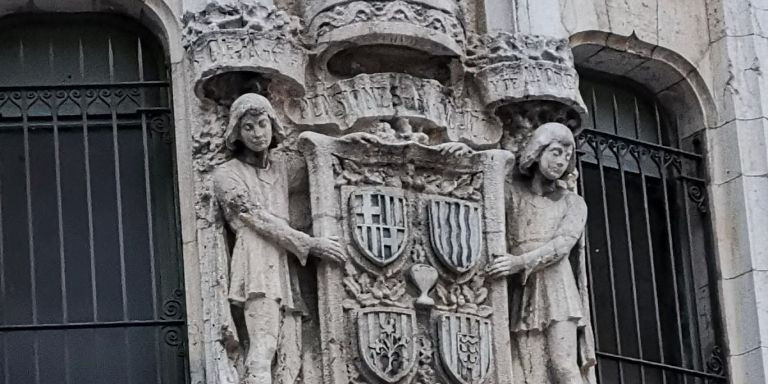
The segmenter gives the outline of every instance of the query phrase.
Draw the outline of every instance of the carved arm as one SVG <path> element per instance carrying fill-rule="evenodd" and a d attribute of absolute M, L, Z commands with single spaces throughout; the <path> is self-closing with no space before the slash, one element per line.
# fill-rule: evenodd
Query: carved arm
<path fill-rule="evenodd" d="M 296 256 L 302 265 L 305 265 L 310 251 L 314 245 L 314 239 L 310 236 L 289 226 L 284 220 L 268 212 L 257 202 L 251 200 L 244 184 L 234 176 L 225 175 L 216 178 L 215 187 L 215 193 L 220 206 L 223 210 L 225 216 L 231 227 L 235 230 L 239 230 L 244 227 L 268 238 Z"/>
<path fill-rule="evenodd" d="M 523 281 L 527 281 L 527 279 L 531 274 L 542 270 L 558 262 L 564 258 L 568 257 L 571 251 L 579 240 L 584 230 L 587 214 L 587 208 L 583 199 L 579 195 L 572 194 L 567 197 L 568 201 L 569 207 L 554 234 L 551 240 L 540 247 L 521 255 L 524 259 L 525 268 L 523 274 Z"/>

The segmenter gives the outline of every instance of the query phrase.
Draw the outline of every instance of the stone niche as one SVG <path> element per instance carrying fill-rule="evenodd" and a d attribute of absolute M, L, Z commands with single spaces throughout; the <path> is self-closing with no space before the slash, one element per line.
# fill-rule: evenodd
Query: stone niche
<path fill-rule="evenodd" d="M 268 98 L 273 130 L 279 127 L 282 143 L 269 154 L 291 171 L 290 178 L 299 181 L 290 187 L 290 226 L 314 237 L 336 237 L 349 257 L 343 265 L 311 258 L 297 273 L 304 311 L 299 382 L 310 384 L 493 384 L 512 383 L 506 280 L 490 281 L 482 272 L 493 256 L 505 252 L 504 178 L 534 128 L 546 122 L 560 122 L 577 131 L 586 112 L 578 91 L 578 79 L 567 40 L 515 34 L 479 35 L 466 27 L 478 22 L 465 20 L 463 0 L 303 0 L 286 10 L 263 5 L 256 1 L 213 1 L 200 12 L 184 15 L 187 60 L 193 77 L 191 132 L 193 140 L 201 298 L 202 328 L 191 330 L 203 344 L 206 384 L 251 384 L 244 360 L 252 342 L 243 331 L 242 312 L 228 302 L 231 268 L 227 254 L 233 246 L 214 193 L 214 169 L 234 157 L 225 137 L 233 101 L 245 93 L 257 93 Z M 382 227 L 381 237 L 362 239 L 359 230 Z M 373 200 L 395 214 L 374 213 Z M 456 155 L 470 147 L 476 152 Z"/>

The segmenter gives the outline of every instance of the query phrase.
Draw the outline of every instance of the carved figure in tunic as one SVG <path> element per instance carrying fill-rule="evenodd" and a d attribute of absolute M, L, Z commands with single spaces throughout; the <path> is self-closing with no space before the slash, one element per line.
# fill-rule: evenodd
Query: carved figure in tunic
<path fill-rule="evenodd" d="M 229 297 L 231 304 L 242 307 L 249 341 L 245 362 L 245 372 L 241 384 L 295 383 L 301 369 L 301 318 L 295 302 L 301 299 L 293 293 L 292 279 L 296 278 L 289 269 L 289 253 L 296 257 L 303 267 L 309 255 L 313 254 L 325 260 L 340 262 L 345 259 L 344 251 L 335 239 L 315 238 L 288 226 L 288 177 L 285 163 L 270 156 L 270 152 L 284 137 L 283 130 L 268 100 L 261 95 L 250 93 L 241 96 L 232 104 L 225 142 L 234 155 L 232 159 L 218 166 L 213 173 L 214 193 L 228 227 L 234 233 L 235 241 L 231 254 Z"/>
<path fill-rule="evenodd" d="M 593 368 L 595 363 L 593 337 L 590 325 L 583 249 L 578 245 L 586 224 L 587 208 L 582 196 L 564 188 L 558 181 L 569 177 L 575 166 L 575 146 L 573 134 L 566 126 L 556 123 L 547 123 L 537 128 L 520 156 L 519 171 L 508 177 L 506 209 L 508 254 L 498 255 L 488 268 L 488 272 L 492 277 L 510 277 L 510 321 L 515 377 L 518 383 L 535 384 L 547 383 L 560 384 L 574 384 L 595 383 Z M 573 252 L 577 265 L 574 269 L 569 257 Z"/>

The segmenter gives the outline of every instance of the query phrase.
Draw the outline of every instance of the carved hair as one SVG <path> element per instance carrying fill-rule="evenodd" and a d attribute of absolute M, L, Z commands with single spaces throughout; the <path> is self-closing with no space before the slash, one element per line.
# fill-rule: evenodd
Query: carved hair
<path fill-rule="evenodd" d="M 270 120 L 272 128 L 272 140 L 268 148 L 274 148 L 285 139 L 285 131 L 278 119 L 275 112 L 268 99 L 256 93 L 246 93 L 237 98 L 233 103 L 230 109 L 229 123 L 225 133 L 226 145 L 228 149 L 235 151 L 238 147 L 237 143 L 240 138 L 239 128 L 242 117 L 248 113 L 262 114 L 266 114 Z"/>
<path fill-rule="evenodd" d="M 520 172 L 525 175 L 531 175 L 533 171 L 532 169 L 538 162 L 542 153 L 548 146 L 554 142 L 558 142 L 563 146 L 571 148 L 571 157 L 567 168 L 560 179 L 565 180 L 574 171 L 576 162 L 575 146 L 575 142 L 573 134 L 567 126 L 559 123 L 545 123 L 537 128 L 534 132 L 520 155 L 519 166 Z"/>

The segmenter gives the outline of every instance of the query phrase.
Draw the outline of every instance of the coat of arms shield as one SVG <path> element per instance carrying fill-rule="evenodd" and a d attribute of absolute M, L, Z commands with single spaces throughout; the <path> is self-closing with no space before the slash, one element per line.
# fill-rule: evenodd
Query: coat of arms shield
<path fill-rule="evenodd" d="M 414 339 L 416 328 L 416 316 L 413 310 L 388 307 L 371 307 L 359 310 L 358 315 L 358 335 L 360 355 L 368 369 L 380 379 L 388 383 L 397 383 L 411 372 L 416 362 L 416 351 Z"/>
<path fill-rule="evenodd" d="M 428 212 L 431 244 L 434 250 L 444 265 L 454 272 L 459 273 L 465 273 L 474 267 L 480 259 L 482 243 L 482 215 L 480 205 L 456 199 L 447 199 L 433 198 L 428 203 Z"/>
<path fill-rule="evenodd" d="M 451 377 L 461 384 L 481 384 L 490 371 L 493 359 L 492 350 L 492 325 L 491 320 L 472 315 L 460 314 L 447 314 L 439 317 L 437 328 L 440 355 L 443 365 Z"/>
<path fill-rule="evenodd" d="M 394 261 L 404 251 L 408 234 L 408 218 L 406 201 L 404 195 L 393 192 L 386 192 L 376 189 L 362 189 L 352 192 L 349 198 L 349 216 L 354 242 L 360 252 L 378 266 L 384 266 Z"/>

